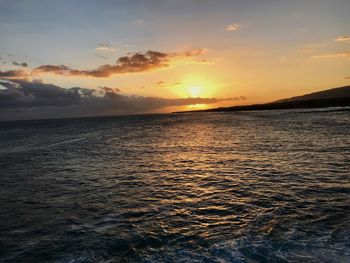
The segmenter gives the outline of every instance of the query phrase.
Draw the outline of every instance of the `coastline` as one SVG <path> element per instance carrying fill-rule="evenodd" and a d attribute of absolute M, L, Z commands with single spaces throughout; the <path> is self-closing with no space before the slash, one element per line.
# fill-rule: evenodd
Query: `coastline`
<path fill-rule="evenodd" d="M 319 108 L 342 107 L 350 107 L 350 97 L 346 97 L 344 98 L 321 99 L 309 100 L 302 100 L 282 102 L 276 102 L 261 104 L 257 104 L 237 106 L 225 107 L 214 108 L 202 110 L 181 111 L 173 112 L 174 113 L 179 113 L 202 112 L 216 112 L 245 111 L 249 111 L 272 110 L 295 109 L 310 109 Z M 349 110 L 348 108 L 343 110 Z"/>

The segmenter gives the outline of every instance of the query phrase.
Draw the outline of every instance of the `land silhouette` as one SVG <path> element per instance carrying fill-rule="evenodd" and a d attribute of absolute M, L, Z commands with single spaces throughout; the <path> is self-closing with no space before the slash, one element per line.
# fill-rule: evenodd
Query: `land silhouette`
<path fill-rule="evenodd" d="M 338 107 L 345 107 L 350 106 L 350 86 L 344 86 L 342 87 L 334 88 L 322 91 L 316 92 L 311 93 L 299 96 L 287 98 L 267 103 L 261 104 L 242 105 L 238 106 L 224 107 L 214 108 L 203 110 L 182 111 L 176 113 L 195 112 L 205 112 L 228 111 L 242 111 L 265 110 L 292 109 L 300 109 L 304 108 L 306 109 L 315 108 Z"/>

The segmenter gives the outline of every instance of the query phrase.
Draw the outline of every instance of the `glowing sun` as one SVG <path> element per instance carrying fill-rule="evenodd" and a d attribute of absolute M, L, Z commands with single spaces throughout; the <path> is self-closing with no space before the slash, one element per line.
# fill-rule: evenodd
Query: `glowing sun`
<path fill-rule="evenodd" d="M 216 92 L 216 84 L 210 79 L 206 76 L 193 74 L 189 74 L 191 75 L 188 75 L 182 79 L 180 79 L 180 85 L 179 85 L 174 89 L 174 93 L 179 97 L 186 98 L 209 98 L 215 96 Z"/>
<path fill-rule="evenodd" d="M 189 86 L 187 91 L 189 96 L 193 98 L 197 98 L 202 96 L 203 92 L 203 88 L 199 86 Z"/>

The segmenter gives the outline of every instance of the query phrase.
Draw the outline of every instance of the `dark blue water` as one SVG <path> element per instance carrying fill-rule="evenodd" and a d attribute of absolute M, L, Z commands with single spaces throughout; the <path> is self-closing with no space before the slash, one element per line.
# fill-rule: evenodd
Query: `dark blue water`
<path fill-rule="evenodd" d="M 158 115 L 0 123 L 0 262 L 238 262 L 350 262 L 350 112 L 303 112 L 299 110 L 239 113 L 211 113 L 172 115 Z"/>

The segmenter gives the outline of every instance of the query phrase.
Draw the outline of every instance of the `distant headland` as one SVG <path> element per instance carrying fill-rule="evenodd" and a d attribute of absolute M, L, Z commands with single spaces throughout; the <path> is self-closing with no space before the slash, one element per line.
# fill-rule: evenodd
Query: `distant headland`
<path fill-rule="evenodd" d="M 197 112 L 207 112 L 230 111 L 242 111 L 265 110 L 292 109 L 302 109 L 333 107 L 350 107 L 350 86 L 343 86 L 345 87 L 340 87 L 326 90 L 303 95 L 279 100 L 273 102 L 261 104 L 242 105 L 238 106 L 224 107 L 214 108 L 203 110 L 197 110 L 176 112 L 176 113 Z"/>

